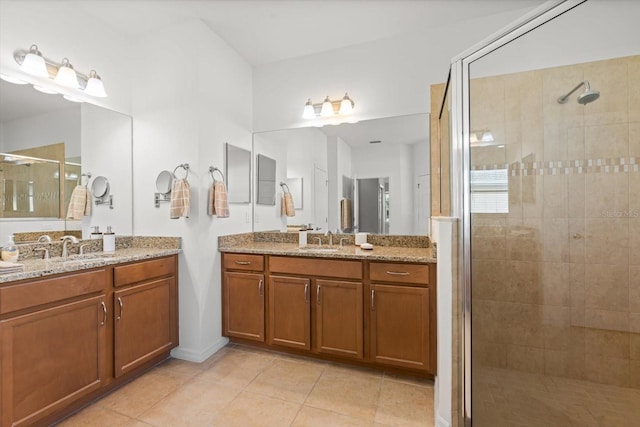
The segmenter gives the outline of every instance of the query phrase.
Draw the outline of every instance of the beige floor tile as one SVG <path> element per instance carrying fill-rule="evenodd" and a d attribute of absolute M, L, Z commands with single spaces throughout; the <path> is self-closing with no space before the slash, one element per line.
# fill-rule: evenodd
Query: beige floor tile
<path fill-rule="evenodd" d="M 135 418 L 150 408 L 167 395 L 177 389 L 182 384 L 182 380 L 178 377 L 164 374 L 158 371 L 152 371 L 135 380 L 129 384 L 107 396 L 98 402 L 98 405 L 111 409 L 125 415 Z"/>
<path fill-rule="evenodd" d="M 57 426 L 64 427 L 74 427 L 78 426 L 89 427 L 103 427 L 101 426 L 126 427 L 135 426 L 136 420 L 106 408 L 101 407 L 96 405 L 92 405 L 62 422 Z"/>
<path fill-rule="evenodd" d="M 371 426 L 371 422 L 363 419 L 355 418 L 329 411 L 306 406 L 302 406 L 291 427 L 350 427 Z"/>
<path fill-rule="evenodd" d="M 247 392 L 243 392 L 222 410 L 220 414 L 213 422 L 212 426 L 234 427 L 263 426 L 267 427 L 284 426 L 289 426 L 296 416 L 300 408 L 299 404 L 292 403 L 258 394 Z"/>
<path fill-rule="evenodd" d="M 384 372 L 384 380 L 390 380 L 419 386 L 433 388 L 434 386 L 434 381 L 430 379 L 413 376 L 391 373 Z"/>
<path fill-rule="evenodd" d="M 146 412 L 139 416 L 139 419 L 155 426 L 188 426 L 193 427 L 210 425 L 223 408 L 231 402 L 242 391 L 228 386 L 200 380 L 198 377 L 160 401 Z"/>
<path fill-rule="evenodd" d="M 170 358 L 161 364 L 155 367 L 153 371 L 163 374 L 173 376 L 180 378 L 185 382 L 202 372 L 205 368 L 203 364 L 185 361 L 180 359 Z"/>
<path fill-rule="evenodd" d="M 200 376 L 206 379 L 237 388 L 244 388 L 259 374 L 268 366 L 273 362 L 274 358 L 268 355 L 234 350 L 230 350 L 215 361 Z"/>
<path fill-rule="evenodd" d="M 348 368 L 341 368 L 334 366 L 328 366 L 318 380 L 314 388 L 305 401 L 305 405 L 327 410 L 373 422 L 382 379 L 380 375 L 371 374 L 367 372 L 353 371 Z"/>
<path fill-rule="evenodd" d="M 323 365 L 314 364 L 296 360 L 280 359 L 276 359 L 257 376 L 246 389 L 248 391 L 265 395 L 297 403 L 303 403 L 311 390 L 322 373 L 324 369 Z"/>
<path fill-rule="evenodd" d="M 434 402 L 433 388 L 404 383 L 384 378 L 382 385 L 378 405 L 374 421 L 392 426 L 433 426 L 434 422 L 433 402 Z"/>

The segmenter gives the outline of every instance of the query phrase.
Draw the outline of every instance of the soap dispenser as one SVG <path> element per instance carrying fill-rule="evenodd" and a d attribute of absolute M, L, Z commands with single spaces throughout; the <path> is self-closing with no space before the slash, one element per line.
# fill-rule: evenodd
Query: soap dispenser
<path fill-rule="evenodd" d="M 112 231 L 111 226 L 107 226 L 107 230 L 103 235 L 103 252 L 114 252 L 115 250 L 115 233 Z"/>
<path fill-rule="evenodd" d="M 90 239 L 99 239 L 103 238 L 103 234 L 104 233 L 100 232 L 99 227 L 98 225 L 92 227 L 93 229 L 92 233 L 90 235 Z"/>

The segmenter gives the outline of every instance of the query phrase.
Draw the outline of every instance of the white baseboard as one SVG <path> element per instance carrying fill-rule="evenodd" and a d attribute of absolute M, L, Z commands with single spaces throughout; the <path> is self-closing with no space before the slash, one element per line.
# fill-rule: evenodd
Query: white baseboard
<path fill-rule="evenodd" d="M 450 427 L 450 423 L 441 417 L 442 416 L 437 415 L 436 418 L 436 426 L 434 427 Z"/>
<path fill-rule="evenodd" d="M 184 360 L 192 362 L 200 363 L 206 360 L 212 355 L 224 347 L 229 341 L 227 337 L 221 337 L 220 339 L 205 349 L 200 351 L 194 349 L 190 349 L 180 346 L 176 348 L 171 351 L 171 356 L 175 358 Z"/>

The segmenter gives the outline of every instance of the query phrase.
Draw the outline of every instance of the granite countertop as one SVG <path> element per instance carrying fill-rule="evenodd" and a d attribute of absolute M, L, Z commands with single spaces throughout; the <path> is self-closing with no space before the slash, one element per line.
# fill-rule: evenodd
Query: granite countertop
<path fill-rule="evenodd" d="M 420 263 L 437 263 L 433 255 L 433 248 L 429 247 L 374 246 L 373 250 L 363 250 L 359 246 L 347 245 L 341 248 L 337 245 L 332 246 L 338 251 L 332 252 L 318 252 L 318 245 L 311 244 L 305 249 L 299 249 L 297 243 L 288 243 L 246 241 L 219 245 L 219 252 L 279 255 L 324 258 L 369 260 Z M 327 245 L 321 247 L 327 249 Z"/>
<path fill-rule="evenodd" d="M 4 274 L 0 274 L 0 284 L 5 283 L 57 274 L 83 270 L 118 264 L 167 256 L 180 253 L 182 249 L 176 248 L 152 248 L 139 247 L 135 248 L 129 248 L 117 249 L 114 253 L 92 252 L 82 256 L 76 255 L 71 255 L 65 262 L 59 257 L 54 257 L 48 260 L 30 258 L 21 260 L 17 264 L 24 264 L 24 271 L 15 273 Z"/>

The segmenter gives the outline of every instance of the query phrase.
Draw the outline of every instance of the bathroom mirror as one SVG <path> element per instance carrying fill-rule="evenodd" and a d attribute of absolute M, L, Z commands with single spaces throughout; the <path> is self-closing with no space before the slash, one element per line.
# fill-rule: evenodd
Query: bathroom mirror
<path fill-rule="evenodd" d="M 171 193 L 171 188 L 174 177 L 173 173 L 166 170 L 162 170 L 158 175 L 156 181 L 156 188 L 158 193 L 162 195 L 166 195 Z"/>
<path fill-rule="evenodd" d="M 109 192 L 109 182 L 106 177 L 101 176 L 97 176 L 93 181 L 91 187 L 91 192 L 94 198 L 99 199 L 103 199 L 108 196 Z"/>
<path fill-rule="evenodd" d="M 76 103 L 65 100 L 59 95 L 46 94 L 33 90 L 32 85 L 16 85 L 0 80 L 0 152 L 21 154 L 29 150 L 58 145 L 64 146 L 61 159 L 56 158 L 64 169 L 56 177 L 60 182 L 60 213 L 51 217 L 16 216 L 11 218 L 0 218 L 0 236 L 28 231 L 71 230 L 86 229 L 88 235 L 90 225 L 109 223 L 124 234 L 133 234 L 132 209 L 132 118 L 126 115 L 87 103 Z M 78 178 L 83 171 L 91 171 L 112 177 L 110 184 L 111 190 L 120 194 L 118 205 L 114 211 L 103 217 L 103 212 L 96 212 L 82 221 L 64 219 L 71 192 L 78 183 Z M 29 156 L 40 157 L 33 154 L 23 154 Z"/>
<path fill-rule="evenodd" d="M 251 203 L 251 152 L 227 143 L 225 145 L 225 176 L 227 180 L 226 184 L 227 188 L 229 203 L 242 204 Z"/>
<path fill-rule="evenodd" d="M 262 205 L 275 205 L 276 173 L 276 161 L 273 159 L 260 154 L 257 157 L 257 204 Z"/>
<path fill-rule="evenodd" d="M 291 228 L 297 225 L 310 223 L 321 230 L 353 229 L 352 225 L 359 228 L 358 221 L 360 210 L 358 199 L 366 196 L 357 191 L 357 180 L 385 178 L 384 209 L 380 208 L 378 191 L 372 193 L 375 198 L 371 205 L 381 212 L 382 226 L 377 215 L 374 221 L 377 231 L 370 232 L 398 235 L 428 235 L 430 219 L 430 183 L 429 114 L 414 114 L 318 128 L 301 128 L 255 133 L 253 141 L 255 154 L 277 159 L 276 182 L 285 181 L 292 178 L 302 178 L 301 209 L 296 210 L 296 216 L 285 219 Z M 265 207 L 256 204 L 254 216 L 254 231 L 282 230 L 282 218 Z"/>

